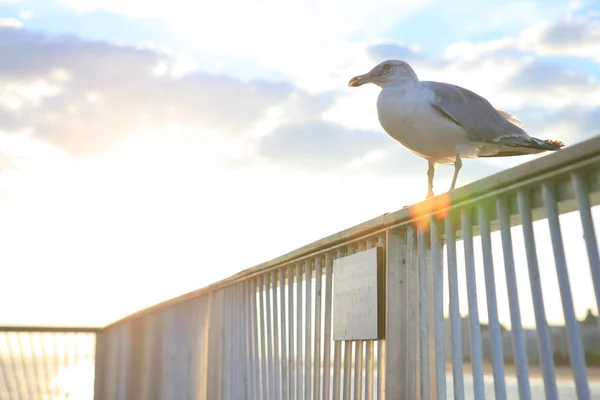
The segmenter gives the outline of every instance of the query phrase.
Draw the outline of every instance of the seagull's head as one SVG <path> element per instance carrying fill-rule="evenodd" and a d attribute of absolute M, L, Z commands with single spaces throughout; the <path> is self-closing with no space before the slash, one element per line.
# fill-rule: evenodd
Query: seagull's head
<path fill-rule="evenodd" d="M 349 81 L 348 86 L 353 87 L 357 87 L 369 83 L 376 84 L 382 88 L 387 86 L 396 85 L 401 85 L 418 81 L 417 76 L 412 68 L 407 62 L 398 60 L 387 60 L 377 65 L 367 73 L 363 75 L 359 75 L 354 77 Z"/>

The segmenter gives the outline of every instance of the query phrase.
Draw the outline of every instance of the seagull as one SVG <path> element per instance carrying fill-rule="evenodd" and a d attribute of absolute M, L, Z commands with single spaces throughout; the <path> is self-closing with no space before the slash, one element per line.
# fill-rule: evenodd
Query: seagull
<path fill-rule="evenodd" d="M 380 63 L 366 74 L 353 77 L 348 83 L 348 87 L 357 87 L 371 82 L 381 88 L 377 102 L 378 119 L 386 133 L 415 154 L 427 160 L 428 191 L 426 199 L 433 197 L 433 181 L 436 164 L 454 165 L 454 172 L 450 190 L 454 190 L 463 158 L 496 157 L 523 155 L 558 150 L 564 146 L 563 142 L 555 140 L 542 140 L 530 136 L 521 128 L 523 124 L 512 114 L 496 109 L 483 97 L 467 89 L 452 84 L 430 81 L 420 81 L 413 69 L 407 62 L 398 60 L 388 60 Z"/>

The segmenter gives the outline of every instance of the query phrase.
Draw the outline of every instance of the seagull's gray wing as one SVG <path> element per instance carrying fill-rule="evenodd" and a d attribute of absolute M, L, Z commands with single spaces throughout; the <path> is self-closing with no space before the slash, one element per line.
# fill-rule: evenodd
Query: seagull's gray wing
<path fill-rule="evenodd" d="M 431 105 L 441 114 L 462 127 L 466 132 L 470 141 L 477 143 L 502 144 L 517 144 L 517 142 L 526 142 L 532 139 L 521 128 L 508 120 L 505 116 L 510 114 L 496 110 L 486 99 L 469 90 L 450 84 L 438 82 L 421 82 L 434 91 L 435 98 Z"/>
<path fill-rule="evenodd" d="M 499 145 L 507 149 L 494 154 L 496 156 L 513 155 L 541 151 L 556 150 L 565 145 L 559 141 L 537 139 L 530 136 L 521 128 L 522 123 L 511 114 L 494 108 L 486 99 L 467 89 L 455 85 L 438 82 L 421 82 L 436 94 L 431 106 L 443 116 L 449 119 L 464 129 L 470 141 L 480 145 Z"/>
<path fill-rule="evenodd" d="M 504 151 L 495 151 L 491 154 L 480 154 L 484 156 L 505 156 L 550 150 L 556 150 L 565 145 L 559 141 L 537 139 L 530 136 L 521 128 L 522 123 L 509 113 L 495 109 L 486 99 L 467 89 L 451 84 L 436 82 L 421 82 L 435 93 L 435 98 L 431 105 L 436 110 L 443 116 L 449 119 L 464 129 L 470 141 L 480 145 L 494 145 L 504 147 Z"/>
<path fill-rule="evenodd" d="M 491 154 L 480 154 L 484 156 L 501 156 L 516 155 L 526 153 L 560 149 L 564 144 L 559 141 L 537 139 L 528 135 L 521 127 L 522 123 L 511 114 L 494 108 L 486 99 L 467 89 L 451 84 L 436 82 L 421 82 L 433 91 L 435 96 L 431 106 L 441 114 L 463 128 L 467 134 L 468 139 L 472 142 L 481 145 L 494 145 L 504 147 L 505 151 L 495 151 Z"/>

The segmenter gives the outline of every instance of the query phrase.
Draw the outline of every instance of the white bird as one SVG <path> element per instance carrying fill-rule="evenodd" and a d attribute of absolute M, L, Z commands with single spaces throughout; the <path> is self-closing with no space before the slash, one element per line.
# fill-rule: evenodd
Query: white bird
<path fill-rule="evenodd" d="M 411 66 L 407 62 L 396 60 L 388 60 L 379 64 L 366 74 L 354 77 L 349 81 L 348 86 L 357 87 L 367 83 L 372 83 L 382 88 L 377 101 L 377 110 L 380 123 L 387 134 L 417 155 L 428 161 L 428 192 L 426 198 L 433 197 L 433 180 L 436 164 L 454 165 L 454 173 L 450 190 L 455 188 L 457 178 L 462 165 L 462 158 L 497 157 L 531 154 L 557 150 L 564 146 L 563 142 L 551 140 L 542 140 L 529 136 L 521 127 L 520 121 L 510 114 L 494 108 L 486 99 L 467 89 L 451 84 L 428 81 L 420 81 Z"/>

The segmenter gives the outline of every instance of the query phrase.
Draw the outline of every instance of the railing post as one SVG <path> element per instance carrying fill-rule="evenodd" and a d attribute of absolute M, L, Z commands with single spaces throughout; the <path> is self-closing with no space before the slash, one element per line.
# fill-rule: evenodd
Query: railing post
<path fill-rule="evenodd" d="M 223 365 L 223 346 L 225 341 L 223 328 L 224 294 L 224 290 L 220 290 L 215 292 L 212 296 L 210 307 L 210 315 L 209 324 L 210 328 L 208 334 L 208 368 L 204 371 L 207 376 L 206 399 L 221 399 L 221 393 Z"/>
<path fill-rule="evenodd" d="M 106 399 L 117 399 L 118 397 L 119 351 L 119 343 L 118 336 L 120 326 L 118 325 L 109 328 L 106 332 L 106 353 L 107 361 L 105 369 L 106 385 L 104 394 Z"/>
<path fill-rule="evenodd" d="M 386 398 L 392 400 L 406 399 L 407 366 L 406 317 L 406 292 L 407 260 L 407 249 L 406 236 L 401 234 L 400 229 L 386 231 L 386 290 L 385 303 L 386 317 L 385 338 L 387 347 L 386 360 L 386 374 L 387 378 L 385 390 Z"/>
<path fill-rule="evenodd" d="M 130 329 L 131 321 L 124 321 L 118 329 L 119 333 L 118 340 L 119 357 L 118 380 L 118 399 L 126 400 L 130 382 L 130 378 L 128 372 L 128 365 L 130 361 L 131 354 L 129 341 L 130 339 Z"/>
<path fill-rule="evenodd" d="M 106 362 L 107 348 L 106 331 L 102 330 L 96 333 L 95 342 L 95 362 L 94 385 L 94 400 L 102 400 L 106 398 L 106 372 Z"/>
<path fill-rule="evenodd" d="M 176 336 L 177 324 L 176 311 L 176 306 L 172 306 L 164 309 L 163 323 L 162 328 L 164 334 L 162 340 L 162 347 L 161 357 L 163 361 L 164 368 L 160 378 L 163 382 L 162 389 L 162 394 L 163 398 L 173 398 L 177 389 L 175 380 L 177 375 L 176 366 L 176 354 L 175 354 L 178 343 Z"/>
<path fill-rule="evenodd" d="M 428 245 L 426 232 L 424 227 L 420 227 L 417 232 L 417 240 L 418 256 L 419 260 L 418 264 L 419 294 L 419 323 L 420 328 L 419 333 L 420 337 L 419 341 L 420 359 L 420 378 L 421 382 L 420 386 L 421 396 L 422 399 L 436 398 L 435 387 L 435 382 L 431 383 L 431 378 L 434 366 L 431 357 L 433 353 L 433 344 L 430 340 L 430 328 L 433 302 L 432 299 L 432 274 L 430 245 Z"/>
<path fill-rule="evenodd" d="M 402 338 L 405 349 L 406 384 L 405 387 L 406 399 L 420 399 L 420 373 L 421 367 L 419 357 L 419 349 L 420 343 L 419 326 L 419 262 L 416 229 L 411 226 L 407 228 L 407 255 L 405 292 L 403 295 L 405 299 L 404 311 L 405 315 L 402 321 L 403 329 L 406 333 L 406 339 Z"/>
<path fill-rule="evenodd" d="M 430 320 L 433 327 L 433 333 L 430 337 L 430 341 L 434 346 L 434 351 L 431 352 L 430 356 L 433 361 L 432 366 L 432 376 L 435 376 L 434 383 L 434 391 L 435 398 L 446 400 L 446 366 L 444 348 L 444 326 L 443 303 L 443 293 L 444 289 L 443 280 L 442 240 L 439 228 L 439 222 L 435 216 L 430 220 L 431 258 L 431 285 L 432 290 L 431 303 L 431 313 Z"/>

